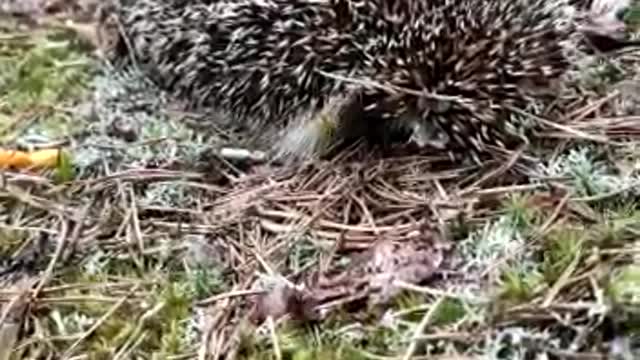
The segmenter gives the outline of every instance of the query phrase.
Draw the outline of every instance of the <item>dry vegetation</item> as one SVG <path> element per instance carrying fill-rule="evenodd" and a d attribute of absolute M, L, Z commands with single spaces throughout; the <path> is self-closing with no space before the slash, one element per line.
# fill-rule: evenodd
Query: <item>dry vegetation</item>
<path fill-rule="evenodd" d="M 27 25 L 6 15 L 0 22 L 0 141 L 3 149 L 63 148 L 56 169 L 3 169 L 0 185 L 0 359 L 614 359 L 639 359 L 640 312 L 640 136 L 639 97 L 640 51 L 635 48 L 591 58 L 576 75 L 577 82 L 542 119 L 523 113 L 523 118 L 545 124 L 530 148 L 510 153 L 500 152 L 482 166 L 453 164 L 441 156 L 371 153 L 355 146 L 336 158 L 295 168 L 283 168 L 232 157 L 218 145 L 233 143 L 221 130 L 195 127 L 207 115 L 172 112 L 168 97 L 135 74 L 115 74 L 95 60 L 86 41 L 64 27 Z M 637 22 L 634 8 L 627 15 L 630 26 Z"/>

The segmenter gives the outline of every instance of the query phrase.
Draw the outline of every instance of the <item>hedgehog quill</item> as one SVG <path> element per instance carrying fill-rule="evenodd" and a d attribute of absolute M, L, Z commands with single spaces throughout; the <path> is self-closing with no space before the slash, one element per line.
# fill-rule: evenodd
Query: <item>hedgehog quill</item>
<path fill-rule="evenodd" d="M 297 159 L 318 156 L 334 145 L 362 138 L 375 142 L 386 141 L 395 134 L 410 135 L 424 146 L 439 143 L 442 151 L 463 153 L 477 159 L 489 146 L 506 147 L 526 140 L 519 130 L 511 109 L 553 99 L 557 90 L 555 86 L 571 66 L 564 52 L 577 31 L 566 0 L 321 0 L 171 0 L 138 0 L 111 8 L 123 31 L 121 39 L 108 53 L 108 59 L 123 66 L 132 65 L 132 58 L 158 84 L 194 109 L 216 109 L 227 120 L 225 126 L 243 129 L 252 134 L 256 143 L 267 145 L 277 157 Z"/>

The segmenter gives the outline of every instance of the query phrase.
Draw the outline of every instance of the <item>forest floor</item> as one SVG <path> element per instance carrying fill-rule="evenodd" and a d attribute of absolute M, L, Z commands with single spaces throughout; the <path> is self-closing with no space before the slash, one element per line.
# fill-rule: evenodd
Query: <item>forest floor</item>
<path fill-rule="evenodd" d="M 113 74 L 94 55 L 90 26 L 80 7 L 60 19 L 31 24 L 12 16 L 0 16 L 0 162 L 10 149 L 28 152 L 51 149 L 29 167 L 3 168 L 0 191 L 0 360 L 19 359 L 640 359 L 640 116 L 640 50 L 633 48 L 592 58 L 581 66 L 576 87 L 565 94 L 531 149 L 500 153 L 482 165 L 451 165 L 445 156 L 370 153 L 357 146 L 332 160 L 318 161 L 295 168 L 270 166 L 217 145 L 232 142 L 219 130 L 194 126 L 204 115 L 173 111 L 163 93 L 134 74 Z M 22 3 L 24 13 L 43 8 L 41 2 L 5 2 L 9 6 Z M 63 23 L 71 17 L 82 25 Z"/>

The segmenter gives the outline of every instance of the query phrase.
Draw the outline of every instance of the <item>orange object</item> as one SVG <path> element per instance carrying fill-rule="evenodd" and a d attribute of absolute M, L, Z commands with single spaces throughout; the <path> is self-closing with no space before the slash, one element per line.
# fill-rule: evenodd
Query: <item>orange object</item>
<path fill-rule="evenodd" d="M 27 152 L 12 150 L 4 150 L 0 149 L 0 169 L 13 168 L 21 169 L 39 167 L 37 168 L 45 167 L 52 168 L 57 166 L 60 153 L 60 149 L 49 149 L 39 150 L 32 152 Z"/>
<path fill-rule="evenodd" d="M 54 168 L 58 166 L 59 157 L 61 156 L 61 151 L 58 149 L 45 149 L 41 150 L 35 151 L 29 154 L 29 157 L 33 167 L 39 167 Z"/>

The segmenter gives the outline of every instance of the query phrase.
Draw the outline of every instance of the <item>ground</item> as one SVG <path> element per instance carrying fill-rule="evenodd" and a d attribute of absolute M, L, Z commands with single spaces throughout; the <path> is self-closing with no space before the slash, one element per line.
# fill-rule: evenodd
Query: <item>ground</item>
<path fill-rule="evenodd" d="M 632 48 L 610 54 L 593 56 L 575 73 L 576 85 L 563 98 L 530 149 L 501 154 L 481 166 L 453 165 L 440 156 L 371 153 L 351 148 L 336 159 L 315 162 L 295 169 L 230 158 L 218 145 L 234 143 L 218 129 L 202 128 L 203 115 L 171 111 L 165 94 L 135 74 L 110 72 L 101 65 L 82 25 L 71 28 L 50 22 L 35 25 L 4 15 L 0 23 L 0 151 L 56 149 L 37 166 L 4 168 L 0 189 L 0 282 L 0 359 L 433 359 L 632 359 L 640 357 L 638 342 L 640 299 L 640 123 L 638 116 L 639 50 Z M 292 287 L 304 283 L 306 290 Z"/>

